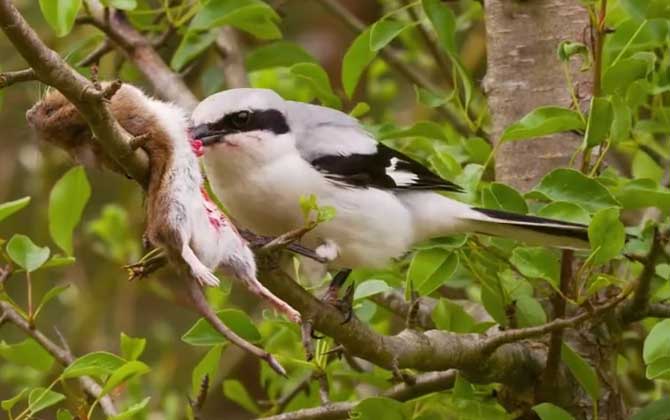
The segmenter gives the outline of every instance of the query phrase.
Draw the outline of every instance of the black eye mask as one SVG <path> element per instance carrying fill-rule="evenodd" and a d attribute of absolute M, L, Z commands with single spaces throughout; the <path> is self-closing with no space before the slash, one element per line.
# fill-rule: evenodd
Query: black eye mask
<path fill-rule="evenodd" d="M 215 143 L 222 137 L 228 134 L 255 131 L 269 131 L 277 135 L 284 134 L 290 131 L 285 116 L 280 111 L 273 109 L 266 110 L 243 110 L 227 114 L 220 119 L 212 123 L 202 124 L 192 128 L 191 133 L 192 137 L 202 141 L 204 146 L 210 145 Z"/>

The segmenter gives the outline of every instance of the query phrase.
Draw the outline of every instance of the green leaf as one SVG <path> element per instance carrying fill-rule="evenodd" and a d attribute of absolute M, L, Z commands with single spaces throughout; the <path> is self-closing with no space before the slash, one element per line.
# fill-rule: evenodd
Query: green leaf
<path fill-rule="evenodd" d="M 59 409 L 57 413 L 56 420 L 74 420 L 74 416 L 66 409 Z"/>
<path fill-rule="evenodd" d="M 62 37 L 68 34 L 71 30 L 74 24 L 75 19 L 81 6 L 82 0 L 40 0 L 39 2 L 41 11 L 47 22 L 52 28 L 58 37 Z"/>
<path fill-rule="evenodd" d="M 541 403 L 531 408 L 535 411 L 541 420 L 574 420 L 573 416 L 563 409 L 553 404 L 549 403 Z"/>
<path fill-rule="evenodd" d="M 515 312 L 519 327 L 522 328 L 536 326 L 545 324 L 547 322 L 547 318 L 543 308 L 539 301 L 531 296 L 524 295 L 516 298 L 515 303 L 516 310 Z"/>
<path fill-rule="evenodd" d="M 20 234 L 16 234 L 8 241 L 6 250 L 9 256 L 14 262 L 29 273 L 34 271 L 41 267 L 46 262 L 50 255 L 50 251 L 48 247 L 39 247 L 33 243 L 29 237 Z"/>
<path fill-rule="evenodd" d="M 133 378 L 146 374 L 151 370 L 146 364 L 136 360 L 132 360 L 125 363 L 114 371 L 105 383 L 101 392 L 101 396 L 107 395 L 117 387 Z"/>
<path fill-rule="evenodd" d="M 43 372 L 49 371 L 53 365 L 54 359 L 47 351 L 31 338 L 29 338 L 15 344 L 8 344 L 4 341 L 0 341 L 0 356 L 8 361 L 18 365 L 30 367 L 36 370 Z"/>
<path fill-rule="evenodd" d="M 376 279 L 372 279 L 363 282 L 357 286 L 354 295 L 354 300 L 358 300 L 366 298 L 372 296 L 376 294 L 383 293 L 394 289 L 385 282 L 386 281 Z"/>
<path fill-rule="evenodd" d="M 658 420 L 663 418 L 667 416 L 670 411 L 670 398 L 665 397 L 660 399 L 653 401 L 647 405 L 642 408 L 629 419 L 631 420 Z"/>
<path fill-rule="evenodd" d="M 670 357 L 665 357 L 656 360 L 647 366 L 645 374 L 646 378 L 652 380 L 659 379 L 663 379 L 667 380 L 670 379 Z"/>
<path fill-rule="evenodd" d="M 613 119 L 612 105 L 609 99 L 601 97 L 594 97 L 591 101 L 590 108 L 584 140 L 586 147 L 593 147 L 603 142 L 609 135 Z"/>
<path fill-rule="evenodd" d="M 205 376 L 209 378 L 210 383 L 214 380 L 217 372 L 221 357 L 223 346 L 221 345 L 217 345 L 212 347 L 198 363 L 193 370 L 192 375 L 192 386 L 191 395 L 194 400 L 199 393 Z"/>
<path fill-rule="evenodd" d="M 584 123 L 578 113 L 568 109 L 557 107 L 547 106 L 537 108 L 525 116 L 518 122 L 511 125 L 504 130 L 500 141 L 507 141 L 520 140 L 539 137 L 559 132 L 584 129 Z"/>
<path fill-rule="evenodd" d="M 540 209 L 537 214 L 539 216 L 562 221 L 583 224 L 588 226 L 591 221 L 591 216 L 584 208 L 577 204 L 571 202 L 561 201 L 557 201 L 548 204 Z"/>
<path fill-rule="evenodd" d="M 313 63 L 299 63 L 294 65 L 290 69 L 291 73 L 300 78 L 306 80 L 311 87 L 316 97 L 320 100 L 323 105 L 333 108 L 341 108 L 341 101 L 334 93 L 332 89 L 328 75 L 320 65 Z"/>
<path fill-rule="evenodd" d="M 342 84 L 347 97 L 351 98 L 363 72 L 376 55 L 369 47 L 370 43 L 370 36 L 371 30 L 369 27 L 359 35 L 353 42 L 346 52 L 343 59 L 342 66 Z"/>
<path fill-rule="evenodd" d="M 261 335 L 249 317 L 244 312 L 233 309 L 227 309 L 217 312 L 217 315 L 222 322 L 240 336 L 245 339 L 252 342 L 257 342 L 261 339 Z M 182 337 L 182 341 L 192 345 L 205 345 L 207 346 L 227 343 L 227 339 L 212 327 L 204 318 L 200 318 Z"/>
<path fill-rule="evenodd" d="M 133 10 L 137 8 L 137 0 L 101 0 L 103 5 L 114 8 L 124 10 Z"/>
<path fill-rule="evenodd" d="M 276 39 L 281 38 L 281 32 L 275 23 L 280 19 L 276 12 L 267 4 L 260 0 L 213 0 L 208 2 L 196 15 L 191 22 L 188 30 L 207 31 L 213 28 L 225 25 L 230 25 L 242 30 L 250 33 L 260 39 Z"/>
<path fill-rule="evenodd" d="M 77 359 L 65 368 L 61 376 L 64 379 L 85 376 L 91 376 L 102 379 L 104 377 L 111 374 L 124 365 L 125 360 L 111 353 L 101 351 L 86 354 Z"/>
<path fill-rule="evenodd" d="M 670 18 L 670 4 L 668 4 L 666 0 L 618 0 L 621 6 L 629 15 L 637 20 L 660 18 Z"/>
<path fill-rule="evenodd" d="M 144 410 L 150 400 L 150 396 L 138 403 L 134 404 L 127 409 L 121 413 L 115 416 L 109 417 L 108 420 L 124 420 L 131 419 L 135 418 L 136 414 L 137 414 Z"/>
<path fill-rule="evenodd" d="M 80 165 L 69 170 L 52 188 L 50 196 L 48 213 L 49 217 L 49 231 L 52 238 L 57 245 L 69 256 L 73 255 L 72 236 L 73 232 L 80 220 L 84 209 L 90 197 L 91 189 L 84 168 Z"/>
<path fill-rule="evenodd" d="M 316 59 L 299 45 L 293 42 L 282 40 L 256 48 L 247 55 L 245 61 L 246 69 L 250 72 L 269 68 L 280 67 L 289 67 L 295 64 L 302 63 L 317 63 Z"/>
<path fill-rule="evenodd" d="M 458 254 L 454 252 L 447 252 L 438 248 L 432 248 L 423 250 L 417 252 L 411 261 L 409 269 L 407 273 L 408 279 L 416 292 L 423 296 L 428 295 L 450 279 L 456 270 L 459 262 Z"/>
<path fill-rule="evenodd" d="M 633 58 L 629 58 L 621 60 L 613 66 L 609 67 L 604 74 L 602 84 L 602 89 L 605 94 L 618 95 L 624 95 L 629 86 L 635 81 L 646 77 L 649 70 L 649 66 L 647 62 L 641 59 Z"/>
<path fill-rule="evenodd" d="M 30 202 L 31 198 L 29 197 L 23 197 L 23 198 L 8 202 L 0 204 L 0 221 L 3 220 L 27 206 Z"/>
<path fill-rule="evenodd" d="M 625 243 L 626 236 L 624 227 L 619 218 L 619 208 L 609 208 L 598 211 L 594 216 L 588 230 L 589 241 L 592 249 L 595 254 L 592 260 L 594 264 L 602 264 L 619 255 Z"/>
<path fill-rule="evenodd" d="M 659 184 L 661 183 L 664 176 L 664 170 L 657 162 L 641 149 L 639 149 L 635 154 L 631 166 L 631 170 L 634 178 L 645 178 L 650 179 Z"/>
<path fill-rule="evenodd" d="M 188 64 L 213 44 L 216 38 L 217 33 L 214 31 L 188 30 L 182 38 L 178 47 L 170 60 L 170 67 L 175 71 L 180 71 Z"/>
<path fill-rule="evenodd" d="M 27 397 L 27 395 L 30 389 L 25 387 L 20 393 L 13 397 L 9 399 L 3 400 L 0 403 L 0 407 L 5 411 L 9 411 L 18 403 Z"/>
<path fill-rule="evenodd" d="M 40 387 L 41 388 L 33 388 L 28 397 L 29 403 L 30 414 L 33 415 L 47 408 L 57 404 L 67 398 L 63 394 Z"/>
<path fill-rule="evenodd" d="M 460 333 L 466 333 L 473 332 L 476 322 L 461 306 L 441 297 L 431 313 L 431 317 L 438 329 Z"/>
<path fill-rule="evenodd" d="M 42 267 L 43 269 L 50 268 L 55 268 L 67 266 L 74 264 L 77 258 L 68 256 L 68 257 L 63 256 L 59 255 L 53 255 Z"/>
<path fill-rule="evenodd" d="M 134 338 L 129 336 L 122 332 L 120 336 L 121 349 L 121 353 L 124 359 L 129 360 L 137 360 L 144 351 L 146 344 L 146 338 Z"/>
<path fill-rule="evenodd" d="M 374 23 L 371 28 L 370 35 L 369 47 L 372 52 L 377 52 L 383 48 L 407 28 L 413 25 L 412 23 L 403 22 L 392 19 L 383 19 Z"/>
<path fill-rule="evenodd" d="M 455 34 L 456 28 L 456 19 L 453 11 L 439 0 L 422 0 L 422 5 L 425 13 L 428 17 L 437 35 L 440 46 L 449 54 L 455 56 L 457 55 L 457 51 Z"/>
<path fill-rule="evenodd" d="M 569 61 L 572 56 L 577 55 L 582 55 L 587 63 L 590 58 L 590 52 L 586 45 L 580 42 L 563 41 L 559 44 L 558 51 L 558 55 L 560 60 L 565 62 Z"/>
<path fill-rule="evenodd" d="M 450 58 L 456 74 L 460 79 L 464 93 L 464 106 L 467 109 L 471 100 L 472 94 L 472 83 L 468 74 L 459 57 L 458 50 L 456 44 L 456 18 L 452 10 L 445 4 L 439 0 L 423 0 L 422 3 L 423 8 L 437 34 L 438 42 Z"/>
<path fill-rule="evenodd" d="M 622 204 L 624 209 L 636 209 L 648 207 L 657 207 L 666 212 L 670 211 L 670 193 L 666 188 L 661 189 L 653 181 L 646 179 L 636 179 L 625 184 L 615 192 L 617 198 Z"/>
<path fill-rule="evenodd" d="M 613 118 L 610 133 L 610 138 L 612 143 L 615 144 L 622 142 L 629 139 L 632 126 L 632 114 L 631 110 L 624 99 L 620 96 L 616 95 L 611 97 Z"/>
<path fill-rule="evenodd" d="M 539 185 L 534 188 L 526 197 L 529 198 L 537 198 L 555 201 L 565 201 L 574 203 L 590 211 L 597 211 L 601 209 L 614 206 L 619 206 L 618 202 L 606 188 L 597 181 L 584 175 L 580 172 L 572 169 L 558 168 L 544 176 Z"/>
<path fill-rule="evenodd" d="M 40 302 L 35 310 L 34 315 L 34 319 L 37 319 L 41 311 L 47 303 L 61 294 L 71 286 L 68 284 L 66 285 L 56 286 L 52 288 L 47 292 L 43 296 L 40 301 Z"/>
<path fill-rule="evenodd" d="M 355 118 L 358 118 L 364 115 L 368 112 L 369 112 L 370 108 L 369 104 L 368 104 L 364 102 L 358 102 L 354 107 L 349 113 L 349 115 Z"/>
<path fill-rule="evenodd" d="M 352 409 L 350 416 L 358 420 L 377 420 L 381 419 L 388 420 L 407 420 L 410 418 L 403 411 L 403 404 L 395 400 L 382 397 L 370 397 L 372 398 L 367 398 L 358 403 L 354 409 Z"/>
<path fill-rule="evenodd" d="M 493 209 L 508 211 L 521 214 L 525 214 L 528 212 L 528 208 L 524 198 L 517 190 L 504 184 L 493 182 L 489 187 L 482 189 L 482 200 L 485 207 Z"/>
<path fill-rule="evenodd" d="M 530 278 L 539 278 L 548 281 L 554 288 L 558 288 L 560 273 L 560 261 L 556 252 L 542 247 L 518 247 L 514 249 L 510 262 L 524 275 Z"/>
<path fill-rule="evenodd" d="M 595 403 L 600 398 L 600 387 L 597 374 L 594 368 L 569 346 L 565 342 L 562 346 L 561 355 L 562 361 L 566 364 L 573 375 Z"/>
<path fill-rule="evenodd" d="M 657 323 L 651 330 L 644 341 L 643 352 L 643 359 L 646 364 L 649 365 L 658 360 L 670 357 L 670 340 L 667 339 L 670 337 L 670 319 L 666 319 Z"/>
<path fill-rule="evenodd" d="M 254 399 L 250 396 L 242 383 L 237 380 L 225 380 L 223 383 L 223 392 L 226 397 L 239 405 L 249 412 L 256 415 L 260 414 L 260 411 L 256 404 Z"/>

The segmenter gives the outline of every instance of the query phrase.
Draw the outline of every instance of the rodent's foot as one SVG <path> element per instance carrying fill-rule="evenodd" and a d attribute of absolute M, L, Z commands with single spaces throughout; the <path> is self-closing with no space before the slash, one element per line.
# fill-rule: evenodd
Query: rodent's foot
<path fill-rule="evenodd" d="M 302 318 L 300 313 L 292 308 L 290 308 L 284 311 L 284 312 L 289 319 L 290 320 L 295 323 L 299 325 L 302 324 Z"/>
<path fill-rule="evenodd" d="M 193 270 L 193 276 L 198 282 L 202 287 L 208 286 L 211 287 L 218 287 L 220 283 L 219 279 L 210 271 L 206 270 Z"/>

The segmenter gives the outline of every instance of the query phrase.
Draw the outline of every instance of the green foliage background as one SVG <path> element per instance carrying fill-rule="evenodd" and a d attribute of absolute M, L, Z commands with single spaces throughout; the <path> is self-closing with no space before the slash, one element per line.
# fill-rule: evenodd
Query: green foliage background
<path fill-rule="evenodd" d="M 213 44 L 219 27 L 229 24 L 243 33 L 244 59 L 251 86 L 274 89 L 287 99 L 320 103 L 356 115 L 384 142 L 420 160 L 437 173 L 466 188 L 459 199 L 481 206 L 588 224 L 592 251 L 583 255 L 574 302 L 582 305 L 614 287 L 625 288 L 642 270 L 641 264 L 622 255 L 644 255 L 650 246 L 652 223 L 641 221 L 640 213 L 651 206 L 660 210 L 659 224 L 667 223 L 670 116 L 670 8 L 664 0 L 610 0 L 605 25 L 612 30 L 603 48 L 601 94 L 586 107 L 540 107 L 504 131 L 501 141 L 522 141 L 561 131 L 576 131 L 585 139 L 576 156 L 596 150 L 593 169 L 557 168 L 526 195 L 492 179 L 492 148 L 485 134 L 490 115 L 479 83 L 485 72 L 484 9 L 479 1 L 344 1 L 368 26 L 357 36 L 315 2 L 298 1 L 222 0 L 176 2 L 172 7 L 146 0 L 106 0 L 110 6 L 126 10 L 133 25 L 155 38 L 171 23 L 178 31 L 160 51 L 173 70 L 180 72 L 200 99 L 227 86 Z M 389 388 L 392 373 L 376 367 L 360 372 L 324 354 L 333 343 L 320 340 L 316 361 L 305 363 L 298 328 L 266 309 L 238 285 L 227 281 L 220 289 L 207 291 L 221 318 L 238 333 L 275 354 L 289 369 L 288 379 L 279 377 L 262 364 L 243 355 L 191 314 L 169 275 L 128 284 L 122 266 L 140 259 L 144 218 L 141 193 L 135 184 L 108 173 L 74 168 L 62 152 L 36 142 L 22 115 L 45 91 L 37 83 L 18 85 L 1 91 L 2 152 L 0 163 L 0 236 L 3 242 L 3 260 L 16 269 L 0 291 L 0 298 L 18 305 L 26 316 L 27 280 L 32 282 L 36 327 L 49 332 L 57 326 L 77 355 L 86 355 L 63 371 L 48 353 L 7 324 L 0 331 L 0 398 L 3 409 L 14 414 L 42 412 L 60 420 L 69 418 L 65 411 L 103 417 L 95 405 L 85 402 L 67 379 L 86 374 L 98 378 L 132 418 L 144 419 L 154 412 L 169 420 L 191 416 L 187 397 L 196 398 L 204 374 L 210 375 L 211 390 L 205 413 L 226 413 L 224 418 L 244 418 L 279 411 L 279 400 L 315 372 L 328 377 L 331 401 L 362 400 L 366 387 Z M 483 332 L 493 325 L 522 328 L 547 323 L 546 303 L 559 284 L 560 254 L 553 250 L 516 244 L 504 239 L 461 237 L 433 240 L 384 271 L 356 270 L 351 277 L 356 284 L 355 315 L 382 333 L 392 334 L 403 327 L 403 321 L 369 299 L 379 293 L 398 288 L 439 299 L 431 317 L 437 328 L 460 333 Z M 498 385 L 473 385 L 459 377 L 453 389 L 404 403 L 378 398 L 364 399 L 355 410 L 361 418 L 514 418 L 491 397 Z M 619 350 L 616 372 L 639 395 L 629 400 L 630 406 L 643 407 L 667 392 L 670 323 L 647 319 Z M 79 0 L 14 2 L 45 41 L 74 65 L 104 38 L 95 28 L 73 26 L 76 15 L 84 13 Z M 601 378 L 579 354 L 565 344 L 561 357 L 586 393 L 596 401 L 601 395 Z M 127 82 L 144 85 L 138 70 L 118 54 L 110 54 L 101 60 L 100 78 L 120 77 Z M 557 66 L 582 58 L 585 71 L 594 71 L 587 47 L 578 40 L 566 40 L 557 51 Z M 429 83 L 417 87 L 379 55 L 392 49 L 403 63 L 427 75 Z M 670 265 L 659 261 L 652 286 L 652 300 L 658 303 L 670 298 Z M 281 409 L 289 411 L 321 404 L 316 380 Z M 5 37 L 0 38 L 2 70 L 22 68 L 22 62 Z M 489 315 L 483 322 L 464 309 L 453 297 L 481 303 Z M 542 419 L 571 418 L 554 405 L 541 404 L 533 408 Z M 420 29 L 430 34 L 440 49 L 437 57 L 428 49 Z M 646 409 L 650 413 L 668 402 L 662 399 Z M 625 243 L 626 232 L 639 237 Z M 593 0 L 583 2 L 596 11 Z"/>

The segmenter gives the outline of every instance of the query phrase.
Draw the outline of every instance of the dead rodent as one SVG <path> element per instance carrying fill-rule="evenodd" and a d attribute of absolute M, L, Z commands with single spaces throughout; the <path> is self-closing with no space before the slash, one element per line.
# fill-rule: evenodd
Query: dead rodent
<path fill-rule="evenodd" d="M 241 281 L 255 294 L 265 299 L 295 322 L 300 322 L 300 314 L 274 295 L 257 280 L 255 259 L 251 250 L 230 221 L 211 201 L 202 188 L 203 180 L 196 154 L 199 142 L 191 142 L 189 131 L 189 120 L 183 110 L 173 104 L 151 98 L 135 87 L 124 84 L 110 99 L 109 109 L 121 126 L 133 136 L 143 136 L 147 139 L 142 146 L 149 156 L 150 173 L 146 200 L 147 222 L 146 234 L 153 245 L 162 247 L 168 253 L 168 258 L 202 286 L 216 286 L 220 282 L 212 272 L 218 268 Z M 105 167 L 123 173 L 120 167 L 107 157 L 95 140 L 87 123 L 74 106 L 59 92 L 51 91 L 26 114 L 27 120 L 41 139 L 64 149 L 78 162 L 88 166 Z M 109 84 L 102 84 L 103 89 Z"/>
<path fill-rule="evenodd" d="M 30 126 L 37 134 L 39 139 L 65 150 L 74 161 L 88 167 L 99 168 L 104 167 L 122 174 L 126 174 L 114 160 L 108 158 L 94 137 L 86 121 L 73 104 L 68 101 L 60 92 L 50 88 L 44 98 L 35 104 L 26 114 L 26 118 Z M 134 136 L 138 136 L 145 133 L 155 126 L 153 115 L 138 105 L 142 103 L 141 99 L 144 95 L 142 91 L 131 85 L 124 84 L 112 97 L 109 104 L 110 110 L 124 129 Z M 102 82 L 102 89 L 106 87 L 112 82 Z"/>

